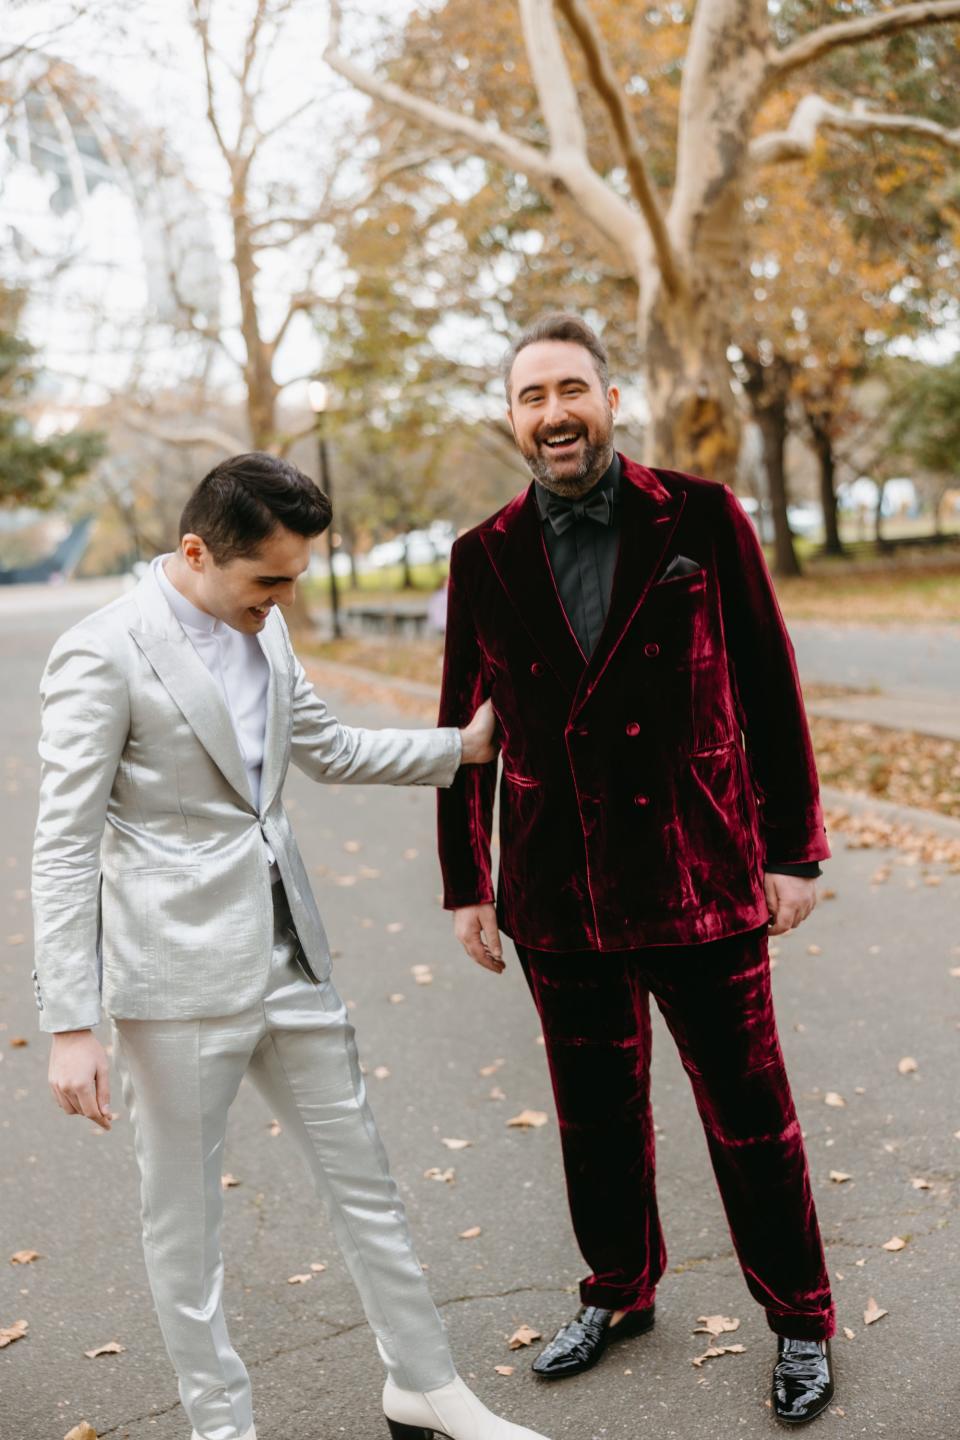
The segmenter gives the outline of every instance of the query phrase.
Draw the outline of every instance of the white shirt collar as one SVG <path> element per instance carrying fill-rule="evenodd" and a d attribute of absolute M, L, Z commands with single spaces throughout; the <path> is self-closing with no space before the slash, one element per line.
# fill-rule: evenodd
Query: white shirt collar
<path fill-rule="evenodd" d="M 173 556 L 169 554 L 156 557 L 151 563 L 160 587 L 177 619 L 185 627 L 208 634 L 216 634 L 222 627 L 222 622 L 196 606 L 175 587 L 165 572 L 164 563 Z"/>

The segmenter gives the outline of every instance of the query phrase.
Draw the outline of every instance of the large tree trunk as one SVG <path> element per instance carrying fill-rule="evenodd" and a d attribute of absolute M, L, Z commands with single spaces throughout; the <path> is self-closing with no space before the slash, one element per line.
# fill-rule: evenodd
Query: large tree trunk
<path fill-rule="evenodd" d="M 740 418 L 731 385 L 731 375 L 726 353 L 728 337 L 717 312 L 698 284 L 697 290 L 672 298 L 665 294 L 658 276 L 651 272 L 643 281 L 639 326 L 644 379 L 651 418 L 646 432 L 645 457 L 647 463 L 684 470 L 730 484 L 734 480 L 740 443 Z"/>
<path fill-rule="evenodd" d="M 797 576 L 802 573 L 789 524 L 787 509 L 788 499 L 785 464 L 785 450 L 788 431 L 788 413 L 790 370 L 788 363 L 779 356 L 766 366 L 756 357 L 745 356 L 743 362 L 748 376 L 745 386 L 762 439 L 764 465 L 774 526 L 774 552 L 773 573 L 779 577 Z"/>
<path fill-rule="evenodd" d="M 841 557 L 846 553 L 839 534 L 835 473 L 835 459 L 829 425 L 817 415 L 808 411 L 807 418 L 818 460 L 820 496 L 824 519 L 824 553 Z"/>

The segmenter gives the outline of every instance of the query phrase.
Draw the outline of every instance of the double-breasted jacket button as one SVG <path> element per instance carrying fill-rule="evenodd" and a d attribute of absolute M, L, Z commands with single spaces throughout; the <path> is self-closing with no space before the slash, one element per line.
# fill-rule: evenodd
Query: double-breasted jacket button
<path fill-rule="evenodd" d="M 544 673 L 545 667 L 542 662 L 534 661 L 530 667 L 530 673 L 535 676 L 538 677 Z"/>
<path fill-rule="evenodd" d="M 653 641 L 645 643 L 644 647 L 644 654 L 649 658 L 655 658 L 660 652 L 660 647 L 658 643 Z"/>
<path fill-rule="evenodd" d="M 575 727 L 574 732 L 579 738 L 587 738 L 589 735 L 589 728 L 585 725 L 582 725 Z"/>
<path fill-rule="evenodd" d="M 625 732 L 629 737 L 634 738 L 640 734 L 641 728 L 638 722 L 634 721 L 626 723 Z"/>
<path fill-rule="evenodd" d="M 649 796 L 642 794 L 635 794 L 633 798 L 633 803 L 639 807 L 644 807 L 650 803 Z"/>

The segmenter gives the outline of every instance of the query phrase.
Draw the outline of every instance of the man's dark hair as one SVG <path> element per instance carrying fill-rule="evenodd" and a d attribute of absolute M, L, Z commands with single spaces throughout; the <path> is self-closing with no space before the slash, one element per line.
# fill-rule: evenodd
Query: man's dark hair
<path fill-rule="evenodd" d="M 237 455 L 219 463 L 201 481 L 189 499 L 180 518 L 180 539 L 189 532 L 202 537 L 216 564 L 221 567 L 236 558 L 250 556 L 280 526 L 310 539 L 324 531 L 331 522 L 331 504 L 318 486 L 290 462 L 262 452 Z"/>
<path fill-rule="evenodd" d="M 546 341 L 561 341 L 579 344 L 591 354 L 604 394 L 609 386 L 609 363 L 606 349 L 596 332 L 577 315 L 566 312 L 553 312 L 540 317 L 525 329 L 510 348 L 503 360 L 502 371 L 507 400 L 511 402 L 511 378 L 513 366 L 518 354 L 529 345 Z"/>

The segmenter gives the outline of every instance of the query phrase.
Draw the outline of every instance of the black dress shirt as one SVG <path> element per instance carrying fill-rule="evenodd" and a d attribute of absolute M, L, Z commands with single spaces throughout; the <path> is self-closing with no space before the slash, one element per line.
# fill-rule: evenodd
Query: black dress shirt
<path fill-rule="evenodd" d="M 576 500 L 558 497 L 536 481 L 534 488 L 542 523 L 545 545 L 561 603 L 586 662 L 592 653 L 601 634 L 609 607 L 620 544 L 620 509 L 621 463 L 616 451 L 611 463 L 595 487 Z M 766 872 L 789 874 L 814 879 L 823 873 L 818 862 L 775 863 L 769 860 L 765 865 Z M 607 497 L 607 506 L 590 505 L 600 494 Z M 608 514 L 607 522 L 590 514 L 589 509 Z"/>

